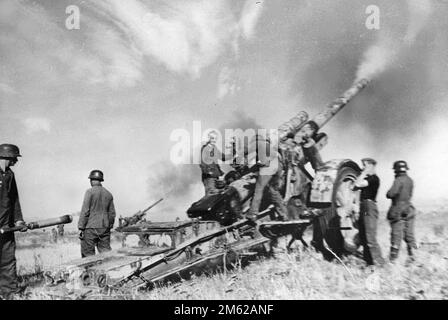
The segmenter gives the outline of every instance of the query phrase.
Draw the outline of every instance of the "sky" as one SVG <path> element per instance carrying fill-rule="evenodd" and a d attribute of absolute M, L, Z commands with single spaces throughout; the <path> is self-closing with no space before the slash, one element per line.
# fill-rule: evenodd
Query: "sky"
<path fill-rule="evenodd" d="M 23 156 L 14 168 L 25 217 L 47 218 L 80 211 L 85 190 L 89 187 L 88 175 L 91 169 L 101 169 L 105 175 L 104 186 L 113 193 L 118 215 L 129 216 L 162 196 L 165 200 L 150 213 L 150 220 L 171 220 L 177 217 L 186 218 L 185 210 L 203 195 L 199 166 L 176 165 L 170 162 L 170 151 L 175 143 L 169 138 L 175 129 L 184 129 L 192 133 L 193 121 L 200 121 L 202 128 L 222 128 L 251 123 L 267 128 L 275 128 L 301 110 L 305 110 L 312 116 L 351 86 L 364 61 L 369 68 L 372 47 L 386 50 L 368 86 L 323 129 L 331 138 L 322 153 L 324 160 L 350 158 L 359 163 L 361 158 L 368 156 L 378 159 L 378 172 L 381 182 L 378 199 L 381 210 L 386 210 L 389 203 L 384 196 L 393 179 L 392 162 L 401 159 L 408 161 L 416 186 L 414 201 L 420 207 L 441 202 L 448 197 L 448 180 L 445 173 L 448 160 L 448 114 L 445 110 L 448 100 L 448 1 L 401 0 L 397 1 L 363 0 L 261 0 L 253 1 L 195 0 L 187 1 L 125 0 L 67 1 L 63 0 L 27 1 L 0 0 L 0 143 L 13 143 L 19 146 Z M 380 10 L 380 29 L 368 30 L 366 8 L 374 3 Z M 72 21 L 68 6 L 76 6 L 80 13 L 79 29 L 67 28 L 67 20 Z"/>

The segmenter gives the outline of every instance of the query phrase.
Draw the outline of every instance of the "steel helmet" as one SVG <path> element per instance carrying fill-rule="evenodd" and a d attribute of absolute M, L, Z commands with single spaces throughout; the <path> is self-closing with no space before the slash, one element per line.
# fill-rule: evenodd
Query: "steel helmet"
<path fill-rule="evenodd" d="M 393 170 L 396 172 L 405 172 L 410 169 L 409 168 L 406 162 L 407 161 L 402 160 L 396 161 L 395 161 L 393 165 Z"/>
<path fill-rule="evenodd" d="M 88 178 L 91 180 L 105 181 L 104 180 L 103 172 L 99 170 L 92 170 L 90 173 Z"/>
<path fill-rule="evenodd" d="M 11 144 L 1 144 L 0 147 L 0 158 L 14 158 L 21 157 L 19 148 L 15 145 Z"/>

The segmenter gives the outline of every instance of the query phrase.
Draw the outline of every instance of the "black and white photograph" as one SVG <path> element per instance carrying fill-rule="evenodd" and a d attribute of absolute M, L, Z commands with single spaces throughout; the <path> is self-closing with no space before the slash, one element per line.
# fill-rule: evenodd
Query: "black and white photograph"
<path fill-rule="evenodd" d="M 169 317 L 269 316 L 282 311 L 275 301 L 296 300 L 448 300 L 448 0 L 0 0 L 0 300 L 119 300 L 172 301 L 161 311 Z"/>

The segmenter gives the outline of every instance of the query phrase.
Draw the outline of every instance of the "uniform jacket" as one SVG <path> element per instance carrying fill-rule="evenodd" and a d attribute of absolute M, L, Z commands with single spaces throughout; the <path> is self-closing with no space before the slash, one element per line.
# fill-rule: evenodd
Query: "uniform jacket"
<path fill-rule="evenodd" d="M 323 165 L 323 161 L 320 154 L 319 150 L 315 144 L 308 146 L 296 142 L 292 139 L 288 139 L 287 141 L 282 143 L 280 146 L 281 153 L 283 153 L 285 161 L 287 161 L 288 165 L 297 166 L 297 165 L 304 166 L 309 162 L 310 162 L 313 169 L 316 170 Z"/>
<path fill-rule="evenodd" d="M 13 171 L 8 168 L 4 172 L 0 168 L 0 227 L 10 227 L 14 226 L 14 223 L 20 220 L 24 221 L 23 220 L 21 208 L 19 200 L 18 192 L 15 177 Z"/>
<path fill-rule="evenodd" d="M 113 227 L 116 214 L 113 201 L 113 196 L 107 189 L 102 186 L 94 186 L 87 190 L 85 194 L 83 203 L 78 224 L 78 228 L 82 230 L 88 228 L 111 228 Z"/>
<path fill-rule="evenodd" d="M 386 197 L 392 200 L 391 206 L 389 209 L 387 216 L 389 220 L 398 220 L 404 217 L 409 217 L 415 213 L 414 207 L 412 205 L 411 200 L 413 192 L 413 181 L 407 174 L 404 173 L 396 175 L 396 176 L 392 186 L 387 193 Z"/>
<path fill-rule="evenodd" d="M 200 166 L 202 173 L 202 179 L 209 178 L 217 178 L 224 174 L 219 165 L 217 161 L 220 160 L 225 161 L 231 157 L 222 153 L 216 146 L 209 143 L 207 143 L 201 147 L 201 162 Z"/>

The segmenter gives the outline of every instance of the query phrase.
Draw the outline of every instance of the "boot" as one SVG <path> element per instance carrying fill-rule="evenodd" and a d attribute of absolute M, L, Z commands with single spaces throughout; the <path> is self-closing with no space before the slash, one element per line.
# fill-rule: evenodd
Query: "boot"
<path fill-rule="evenodd" d="M 389 259 L 391 263 L 394 263 L 398 257 L 399 249 L 392 247 L 391 246 L 390 252 Z"/>
<path fill-rule="evenodd" d="M 408 253 L 408 257 L 407 261 L 408 263 L 412 263 L 415 262 L 415 256 L 413 250 L 414 248 L 410 246 L 409 245 L 407 249 Z"/>

